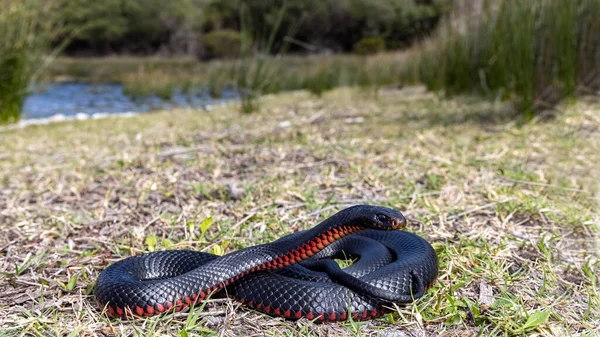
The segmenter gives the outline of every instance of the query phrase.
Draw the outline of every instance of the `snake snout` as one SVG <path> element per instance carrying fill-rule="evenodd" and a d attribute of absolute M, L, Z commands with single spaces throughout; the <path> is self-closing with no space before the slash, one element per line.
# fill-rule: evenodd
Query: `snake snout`
<path fill-rule="evenodd" d="M 406 218 L 398 210 L 382 207 L 376 207 L 374 214 L 374 227 L 385 230 L 394 230 L 402 228 L 406 226 L 407 222 Z"/>
<path fill-rule="evenodd" d="M 399 229 L 403 228 L 407 225 L 407 221 L 405 217 L 403 215 L 401 219 L 395 219 L 393 225 L 393 229 Z"/>

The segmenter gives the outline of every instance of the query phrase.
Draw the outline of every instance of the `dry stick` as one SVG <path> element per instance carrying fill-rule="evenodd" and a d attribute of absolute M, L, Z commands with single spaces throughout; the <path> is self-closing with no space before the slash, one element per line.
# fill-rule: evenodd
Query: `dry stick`
<path fill-rule="evenodd" d="M 304 220 L 313 216 L 315 216 L 332 209 L 336 207 L 338 205 L 330 205 L 326 207 L 312 212 L 306 215 L 299 217 L 293 219 L 288 222 L 290 223 L 294 223 L 298 221 Z"/>
<path fill-rule="evenodd" d="M 336 202 L 332 202 L 329 206 L 317 210 L 310 213 L 306 215 L 295 218 L 289 221 L 289 223 L 294 223 L 298 221 L 304 220 L 309 218 L 320 214 L 337 207 L 340 206 L 351 206 L 357 204 L 355 201 L 357 201 L 361 202 L 361 199 L 352 199 L 351 202 L 345 202 L 344 200 Z M 362 199 L 364 200 L 362 201 L 368 201 L 366 200 Z M 380 200 L 382 199 L 377 199 Z"/>
<path fill-rule="evenodd" d="M 103 218 L 105 219 L 94 220 L 83 224 L 82 225 L 86 226 L 90 226 L 101 225 L 110 222 L 119 221 L 119 219 L 115 218 Z"/>
<path fill-rule="evenodd" d="M 232 231 L 234 231 L 234 233 L 237 229 L 239 227 L 249 219 L 255 215 L 257 213 L 255 212 L 250 212 L 248 215 L 239 221 L 231 227 Z"/>
<path fill-rule="evenodd" d="M 250 146 L 246 145 L 237 145 L 232 145 L 220 147 L 216 146 L 208 146 L 204 145 L 187 148 L 173 149 L 163 151 L 158 153 L 156 156 L 160 158 L 170 157 L 178 155 L 190 153 L 195 152 L 201 152 L 206 151 L 204 152 L 210 153 L 217 152 L 223 149 L 226 150 L 241 150 L 251 148 Z"/>
<path fill-rule="evenodd" d="M 16 239 L 14 240 L 13 240 L 9 242 L 3 246 L 0 246 L 0 252 L 4 251 L 6 249 L 12 245 L 13 244 L 18 242 L 20 240 Z"/>
<path fill-rule="evenodd" d="M 173 149 L 169 149 L 158 153 L 157 157 L 161 158 L 165 157 L 169 157 L 177 155 L 185 154 L 193 152 L 205 151 L 209 152 L 213 152 L 214 148 L 207 146 L 204 145 L 200 146 L 193 147 L 187 148 Z"/>
<path fill-rule="evenodd" d="M 262 209 L 267 207 L 274 206 L 283 207 L 284 209 L 291 208 L 296 208 L 305 205 L 305 203 L 294 203 L 286 201 L 274 201 L 272 202 L 266 203 L 255 207 L 249 210 L 250 213 L 255 212 Z"/>
<path fill-rule="evenodd" d="M 337 163 L 337 160 L 331 159 L 327 160 L 324 160 L 313 162 L 302 164 L 296 165 L 295 164 L 293 168 L 296 169 L 300 169 L 309 168 L 317 166 L 321 166 L 329 164 L 333 164 Z"/>
<path fill-rule="evenodd" d="M 264 208 L 271 206 L 277 205 L 281 203 L 276 201 L 275 202 L 271 202 L 257 206 L 251 209 L 249 212 L 252 213 Z"/>
<path fill-rule="evenodd" d="M 331 202 L 329 206 L 312 212 L 306 215 L 292 219 L 288 223 L 294 223 L 301 220 L 304 220 L 313 216 L 315 216 L 332 209 L 338 206 L 350 206 L 365 202 L 372 202 L 374 201 L 379 202 L 384 201 L 388 201 L 392 198 L 382 197 L 383 198 L 355 199 L 345 199 Z M 440 191 L 433 191 L 420 194 L 414 194 L 410 196 L 401 197 L 398 199 L 408 199 L 412 198 L 416 196 L 422 196 L 439 195 L 444 193 Z M 419 221 L 411 218 L 410 221 Z"/>
<path fill-rule="evenodd" d="M 453 220 L 455 219 L 463 216 L 469 214 L 485 209 L 490 208 L 498 204 L 500 204 L 505 203 L 514 199 L 515 198 L 509 198 L 504 200 L 487 204 L 462 212 L 458 214 L 447 217 L 447 220 Z"/>
<path fill-rule="evenodd" d="M 589 191 L 578 189 L 572 188 L 568 188 L 555 185 L 545 183 L 541 183 L 528 181 L 509 179 L 504 179 L 505 181 L 515 183 L 523 184 L 527 185 L 540 186 L 554 188 L 563 190 L 568 191 L 582 193 L 590 193 Z"/>

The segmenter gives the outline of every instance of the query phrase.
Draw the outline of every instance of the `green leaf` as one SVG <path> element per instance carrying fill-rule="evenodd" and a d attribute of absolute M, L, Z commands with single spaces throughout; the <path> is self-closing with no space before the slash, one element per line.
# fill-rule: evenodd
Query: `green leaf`
<path fill-rule="evenodd" d="M 15 264 L 15 274 L 18 276 L 22 274 L 32 263 L 34 258 L 31 253 L 28 253 L 23 263 L 20 265 Z"/>
<path fill-rule="evenodd" d="M 218 244 L 214 246 L 213 247 L 213 254 L 221 256 L 224 254 L 225 250 L 229 244 L 229 241 L 223 241 L 220 245 Z"/>
<path fill-rule="evenodd" d="M 57 282 L 62 288 L 66 290 L 67 286 L 62 282 L 58 280 L 56 280 L 56 284 Z"/>
<path fill-rule="evenodd" d="M 168 249 L 168 248 L 172 246 L 173 244 L 170 240 L 166 239 L 163 239 L 161 242 L 162 246 Z"/>
<path fill-rule="evenodd" d="M 88 283 L 84 290 L 84 294 L 87 295 L 91 295 L 93 292 L 95 287 L 95 283 Z"/>
<path fill-rule="evenodd" d="M 219 245 L 214 245 L 212 250 L 213 254 L 220 256 L 224 255 L 223 254 L 223 250 L 221 246 Z"/>
<path fill-rule="evenodd" d="M 212 226 L 213 222 L 213 218 L 212 217 L 208 217 L 204 219 L 200 225 L 201 233 L 203 234 Z"/>
<path fill-rule="evenodd" d="M 548 320 L 550 313 L 548 312 L 536 311 L 535 313 L 531 314 L 528 318 L 526 322 L 522 327 L 521 329 L 524 330 L 529 330 L 537 327 L 542 324 L 543 324 Z"/>
<path fill-rule="evenodd" d="M 76 285 L 79 274 L 77 273 L 75 274 L 74 274 L 70 277 L 66 286 L 66 290 L 70 291 L 73 290 Z"/>
<path fill-rule="evenodd" d="M 195 223 L 192 221 L 190 221 L 186 223 L 186 226 L 191 237 L 194 238 L 195 238 L 195 233 L 194 235 L 195 227 Z"/>
<path fill-rule="evenodd" d="M 213 224 L 213 218 L 211 217 L 207 217 L 201 222 L 200 226 L 201 234 L 200 241 L 202 241 L 206 232 Z"/>
<path fill-rule="evenodd" d="M 180 337 L 188 337 L 188 335 L 187 330 L 183 329 L 185 330 L 181 330 L 180 335 Z"/>
<path fill-rule="evenodd" d="M 145 240 L 145 244 L 146 244 L 149 251 L 152 252 L 156 249 L 155 248 L 157 241 L 157 237 L 154 235 L 149 235 L 151 236 L 147 236 Z"/>

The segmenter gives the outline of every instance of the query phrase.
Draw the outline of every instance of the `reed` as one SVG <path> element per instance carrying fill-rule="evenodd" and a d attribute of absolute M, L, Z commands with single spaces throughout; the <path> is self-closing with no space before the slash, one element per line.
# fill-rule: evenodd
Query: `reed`
<path fill-rule="evenodd" d="M 114 82 L 123 84 L 125 93 L 133 98 L 152 95 L 167 97 L 175 90 L 193 94 L 207 89 L 213 97 L 218 98 L 223 90 L 253 85 L 256 92 L 268 94 L 292 90 L 306 90 L 318 95 L 333 88 L 344 86 L 356 86 L 368 88 L 375 88 L 387 85 L 397 85 L 400 81 L 404 58 L 402 53 L 384 53 L 370 56 L 348 55 L 325 55 L 297 56 L 291 55 L 269 56 L 262 54 L 255 54 L 244 60 L 218 60 L 207 62 L 198 62 L 193 59 L 173 59 L 120 57 L 79 59 L 67 58 L 60 58 L 52 65 L 46 80 L 63 79 L 96 83 Z"/>
<path fill-rule="evenodd" d="M 61 27 L 59 18 L 52 14 L 56 3 L 52 1 L 22 0 L 17 1 L 11 0 L 0 0 L 0 124 L 14 123 L 19 119 L 24 101 L 27 94 L 29 85 L 37 80 L 62 46 L 55 47 L 52 51 L 50 43 L 59 32 Z"/>
<path fill-rule="evenodd" d="M 532 119 L 536 113 L 553 106 L 565 98 L 572 97 L 581 91 L 595 90 L 599 87 L 600 51 L 600 0 L 547 0 L 541 1 L 501 0 L 495 1 L 460 2 L 453 14 L 443 22 L 434 36 L 413 51 L 408 58 L 401 76 L 404 82 L 424 82 L 430 89 L 443 91 L 447 94 L 475 93 L 492 98 L 512 101 L 526 119 Z"/>

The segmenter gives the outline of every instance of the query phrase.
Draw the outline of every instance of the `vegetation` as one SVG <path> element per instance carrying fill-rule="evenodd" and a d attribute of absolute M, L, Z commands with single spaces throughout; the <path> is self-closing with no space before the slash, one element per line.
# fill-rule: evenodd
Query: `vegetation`
<path fill-rule="evenodd" d="M 415 82 L 426 83 L 431 90 L 444 90 L 447 94 L 476 93 L 492 98 L 513 100 L 529 119 L 533 117 L 533 113 L 552 107 L 557 102 L 576 93 L 600 88 L 600 0 L 557 0 L 535 1 L 503 0 L 499 1 L 476 1 L 465 7 L 459 7 L 455 14 L 443 23 L 435 37 L 414 52 L 403 76 Z"/>
<path fill-rule="evenodd" d="M 353 49 L 355 53 L 362 55 L 375 54 L 384 51 L 386 47 L 384 38 L 379 37 L 373 37 L 369 38 L 364 38 L 360 40 L 354 45 Z"/>
<path fill-rule="evenodd" d="M 200 58 L 219 57 L 220 53 L 214 54 L 214 34 L 228 34 L 226 38 L 233 38 L 232 31 L 240 32 L 242 28 L 241 5 L 248 7 L 245 15 L 252 18 L 256 27 L 264 29 L 260 36 L 266 36 L 280 24 L 273 48 L 274 53 L 285 44 L 286 33 L 299 24 L 292 50 L 314 52 L 324 51 L 351 52 L 353 45 L 362 38 L 377 36 L 382 37 L 390 47 L 396 48 L 410 43 L 432 29 L 448 6 L 448 0 L 353 0 L 333 1 L 311 0 L 176 0 L 167 2 L 160 0 L 114 0 L 100 1 L 78 0 L 63 0 L 63 4 L 57 15 L 65 18 L 70 29 L 86 28 L 69 45 L 67 51 L 72 55 L 141 54 L 161 54 L 194 55 Z M 278 10 L 285 2 L 287 10 L 279 24 Z"/>
<path fill-rule="evenodd" d="M 185 91 L 195 92 L 206 87 L 217 97 L 224 88 L 239 86 L 239 77 L 251 74 L 261 74 L 260 93 L 273 93 L 285 90 L 305 89 L 318 94 L 338 86 L 378 87 L 388 85 L 424 83 L 432 90 L 453 94 L 476 93 L 497 101 L 511 101 L 527 120 L 537 113 L 553 107 L 557 102 L 582 92 L 587 93 L 600 88 L 600 26 L 596 20 L 600 15 L 600 0 L 550 0 L 542 2 L 528 2 L 523 6 L 516 0 L 458 2 L 452 15 L 446 19 L 434 36 L 408 52 L 408 57 L 393 53 L 366 57 L 340 55 L 307 57 L 287 56 L 268 59 L 268 72 L 261 66 L 247 64 L 243 67 L 235 60 L 196 65 L 191 61 L 181 69 L 159 65 L 162 61 L 145 61 L 125 72 L 111 71 L 100 73 L 94 60 L 81 77 L 75 70 L 76 78 L 99 79 L 109 77 L 124 84 L 132 95 L 169 92 L 179 87 Z M 350 48 L 362 55 L 377 53 L 390 46 L 389 39 L 383 34 L 361 38 Z M 238 51 L 241 39 L 234 30 L 217 30 L 206 35 L 211 38 L 214 34 Z M 248 35 L 263 37 L 276 21 L 263 22 L 250 15 L 258 30 Z M 288 16 L 299 10 L 292 0 L 281 18 L 281 27 L 289 27 Z M 281 48 L 281 36 L 290 36 L 279 28 L 267 52 Z M 87 60 L 81 62 L 69 60 L 66 68 L 85 69 Z M 207 13 L 229 11 L 213 3 Z M 225 52 L 210 47 L 211 56 L 226 56 Z M 253 13 L 258 10 L 250 5 L 246 12 Z M 267 60 L 264 49 L 260 54 L 261 60 Z M 229 34 L 231 38 L 223 39 L 221 34 Z M 260 46 L 261 37 L 253 42 Z M 296 34 L 303 34 L 302 28 Z M 244 68 L 245 75 L 239 73 Z M 295 22 L 301 26 L 303 21 Z"/>
<path fill-rule="evenodd" d="M 61 2 L 60 7 L 55 11 L 55 15 L 65 20 L 66 26 L 66 32 L 75 31 L 79 32 L 76 37 L 68 45 L 65 51 L 81 55 L 111 54 L 117 52 L 132 54 L 137 53 L 154 53 L 158 52 L 175 53 L 184 53 L 193 47 L 193 34 L 199 27 L 202 12 L 195 7 L 196 0 L 175 0 L 166 2 L 158 0 L 110 0 L 100 1 L 78 0 L 57 0 Z"/>
<path fill-rule="evenodd" d="M 214 97 L 219 97 L 224 89 L 238 87 L 239 76 L 246 76 L 249 81 L 254 78 L 259 62 L 246 60 L 244 72 L 240 72 L 243 60 L 216 60 L 208 62 L 200 62 L 187 58 L 176 59 L 112 57 L 110 58 L 58 58 L 49 69 L 47 80 L 66 79 L 96 83 L 117 82 L 123 84 L 128 95 L 133 97 L 157 94 L 164 97 L 172 95 L 174 90 L 179 89 L 185 93 L 194 94 L 208 89 Z M 257 54 L 268 66 L 261 68 L 262 74 L 260 84 L 262 94 L 275 93 L 288 90 L 308 90 L 316 94 L 341 86 L 358 86 L 367 88 L 388 85 L 392 86 L 401 82 L 403 53 L 384 53 L 365 57 L 356 55 L 304 56 L 286 56 L 274 57 Z"/>
<path fill-rule="evenodd" d="M 60 27 L 60 22 L 48 19 L 56 5 L 52 0 L 41 3 L 35 0 L 14 1 L 10 0 L 0 0 L 0 124 L 5 124 L 17 121 L 21 113 L 21 109 L 30 83 L 44 70 L 53 55 L 48 55 L 49 45 Z"/>
<path fill-rule="evenodd" d="M 438 96 L 410 88 L 399 90 L 383 89 L 377 97 L 355 89 L 336 89 L 319 97 L 303 92 L 262 97 L 260 103 L 265 113 L 245 115 L 230 105 L 210 111 L 167 111 L 129 118 L 112 118 L 1 130 L 0 169 L 0 331 L 7 336 L 121 335 L 130 336 L 402 336 L 597 336 L 600 319 L 598 240 L 598 164 L 600 160 L 600 104 L 584 100 L 569 106 L 555 119 L 516 127 L 510 119 L 490 124 L 487 116 L 497 114 L 495 104 L 471 99 L 440 100 Z M 275 319 L 245 308 L 233 299 L 215 298 L 190 312 L 130 321 L 111 320 L 102 314 L 91 294 L 97 275 L 110 263 L 127 256 L 165 249 L 192 249 L 221 254 L 270 241 L 297 230 L 309 228 L 338 210 L 354 203 L 372 203 L 398 208 L 410 219 L 408 229 L 430 240 L 439 255 L 441 269 L 437 283 L 414 305 L 390 307 L 390 314 L 372 321 L 325 324 Z"/>
<path fill-rule="evenodd" d="M 275 19 L 275 23 L 269 30 L 265 30 L 265 27 L 257 26 L 256 19 L 249 10 L 249 7 L 243 4 L 240 10 L 242 39 L 240 64 L 236 76 L 236 87 L 241 99 L 241 110 L 245 113 L 251 113 L 259 109 L 258 98 L 265 93 L 272 80 L 278 78 L 277 70 L 270 61 L 270 55 L 283 21 L 288 10 L 286 1 L 282 5 L 278 10 Z M 286 41 L 278 50 L 277 58 L 286 51 L 288 45 Z M 294 32 L 290 31 L 285 36 L 293 37 Z"/>
<path fill-rule="evenodd" d="M 236 58 L 241 56 L 242 40 L 242 36 L 240 32 L 234 30 L 225 29 L 221 30 L 216 30 L 208 33 L 203 37 L 207 55 L 210 58 Z"/>

